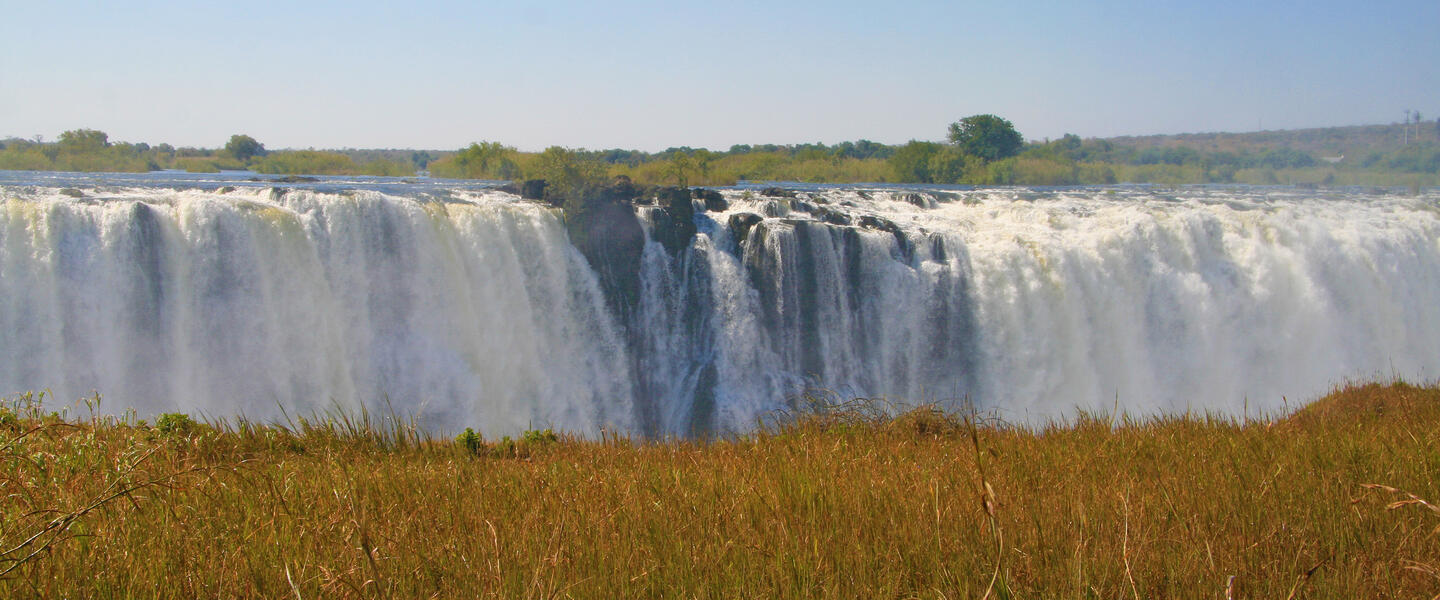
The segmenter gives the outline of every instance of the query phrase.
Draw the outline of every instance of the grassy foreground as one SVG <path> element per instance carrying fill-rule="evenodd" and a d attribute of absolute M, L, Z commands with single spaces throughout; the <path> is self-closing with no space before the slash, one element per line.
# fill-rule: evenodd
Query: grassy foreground
<path fill-rule="evenodd" d="M 980 424 L 922 409 L 889 420 L 859 409 L 817 413 L 748 437 L 714 442 L 583 441 L 539 435 L 511 444 L 424 439 L 405 427 L 336 421 L 281 427 L 240 424 L 205 425 L 170 417 L 151 427 L 126 418 L 65 419 L 22 406 L 0 415 L 0 597 L 125 597 L 597 597 L 1276 598 L 1431 597 L 1440 591 L 1440 511 L 1418 499 L 1440 500 L 1440 388 L 1398 384 L 1341 388 L 1291 416 L 1262 422 L 1199 418 L 1131 421 L 1089 417 L 1035 432 Z"/>

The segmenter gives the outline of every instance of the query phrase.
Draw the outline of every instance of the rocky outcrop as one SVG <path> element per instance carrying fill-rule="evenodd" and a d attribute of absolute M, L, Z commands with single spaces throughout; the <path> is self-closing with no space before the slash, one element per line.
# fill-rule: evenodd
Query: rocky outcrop
<path fill-rule="evenodd" d="M 817 219 L 833 225 L 847 226 L 852 224 L 852 220 L 850 216 L 840 211 L 825 207 L 817 207 L 811 211 L 812 215 Z"/>
<path fill-rule="evenodd" d="M 906 193 L 901 196 L 901 200 L 923 209 L 934 208 L 934 203 L 930 198 L 921 194 L 911 192 L 913 193 Z"/>
<path fill-rule="evenodd" d="M 618 175 L 613 179 L 611 184 L 604 192 L 617 201 L 633 201 L 644 196 L 644 188 L 635 184 L 627 175 Z"/>
<path fill-rule="evenodd" d="M 738 247 L 743 245 L 752 227 L 762 222 L 765 218 L 755 213 L 743 212 L 731 215 L 728 221 L 729 227 Z"/>
<path fill-rule="evenodd" d="M 654 190 L 653 195 L 660 208 L 653 213 L 653 234 L 657 241 L 661 243 L 672 256 L 676 256 L 688 246 L 696 233 L 694 218 L 695 213 L 690 191 L 685 188 L 675 187 L 665 187 Z"/>
<path fill-rule="evenodd" d="M 694 199 L 702 200 L 704 205 L 704 210 L 708 212 L 719 212 L 727 210 L 729 206 L 723 195 L 716 190 L 704 188 L 691 188 L 691 194 Z"/>
<path fill-rule="evenodd" d="M 935 191 L 929 192 L 937 203 L 952 202 L 963 199 L 961 195 L 955 192 Z"/>
<path fill-rule="evenodd" d="M 858 218 L 858 225 L 862 228 L 887 232 L 893 235 L 901 254 L 902 259 L 908 262 L 913 255 L 913 246 L 904 232 L 896 223 L 884 218 L 872 215 L 864 215 Z"/>
<path fill-rule="evenodd" d="M 527 180 L 520 185 L 520 194 L 522 198 L 537 200 L 544 199 L 547 185 L 547 181 L 543 180 Z"/>
<path fill-rule="evenodd" d="M 626 321 L 636 308 L 640 294 L 640 279 L 641 259 L 646 240 L 644 231 L 631 204 L 630 188 L 613 186 L 587 189 L 570 198 L 547 193 L 545 180 L 530 180 L 521 185 L 522 197 L 530 198 L 538 192 L 544 201 L 563 209 L 565 226 L 572 243 L 585 257 L 597 274 L 605 298 L 614 312 Z"/>
<path fill-rule="evenodd" d="M 777 187 L 768 187 L 760 190 L 758 195 L 774 198 L 796 198 L 796 192 Z"/>
<path fill-rule="evenodd" d="M 944 263 L 948 261 L 948 253 L 943 235 L 932 233 L 929 237 L 931 252 L 931 259 L 937 262 Z"/>
<path fill-rule="evenodd" d="M 564 209 L 566 227 L 572 241 L 600 275 L 607 298 L 619 312 L 627 314 L 638 298 L 640 261 L 646 239 L 644 230 L 636 211 L 639 206 L 650 207 L 651 235 L 673 257 L 680 257 L 691 244 L 697 232 L 696 213 L 729 210 L 729 204 L 720 192 L 710 189 L 667 186 L 651 187 L 635 185 L 628 177 L 619 176 L 608 185 L 585 189 L 579 198 L 561 197 L 543 180 L 530 180 L 500 188 L 528 199 L 541 200 Z M 895 238 L 900 258 L 907 261 L 913 256 L 914 246 L 896 223 L 875 215 L 855 215 L 835 205 L 813 203 L 784 188 L 764 188 L 759 195 L 772 198 L 760 207 L 765 216 L 751 212 L 741 212 L 729 216 L 727 223 L 738 247 L 744 246 L 753 229 L 768 217 L 783 219 L 792 212 L 808 213 L 815 222 L 838 227 L 852 227 L 889 233 Z M 917 206 L 934 205 L 930 197 L 915 193 L 905 193 L 900 198 Z"/>

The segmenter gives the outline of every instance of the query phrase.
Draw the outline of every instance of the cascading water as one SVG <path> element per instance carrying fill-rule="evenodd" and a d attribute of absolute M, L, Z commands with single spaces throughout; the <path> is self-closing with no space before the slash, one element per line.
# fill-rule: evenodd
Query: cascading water
<path fill-rule="evenodd" d="M 105 182 L 76 190 L 44 185 L 0 185 L 0 394 L 47 388 L 63 399 L 100 391 L 109 410 L 184 411 L 265 419 L 317 410 L 391 409 L 442 431 L 471 426 L 493 435 L 546 426 L 593 434 L 603 427 L 652 435 L 745 430 L 809 385 L 912 401 L 969 402 L 1020 422 L 1120 406 L 1131 413 L 1271 411 L 1318 393 L 1342 378 L 1397 374 L 1424 380 L 1440 372 L 1440 213 L 1435 198 L 1355 192 L 1222 188 L 937 191 L 901 189 L 817 188 L 790 198 L 733 188 L 708 212 L 625 205 L 618 215 L 638 221 L 634 253 L 572 245 L 575 229 L 559 211 L 499 191 L 451 186 L 329 184 L 292 189 Z M 676 237 L 675 213 L 694 224 Z"/>
<path fill-rule="evenodd" d="M 133 406 L 143 413 L 176 410 L 265 418 L 360 407 L 418 413 L 437 424 L 473 424 L 494 433 L 552 423 L 585 433 L 602 426 L 633 429 L 630 378 L 616 324 L 606 311 L 584 258 L 567 244 L 564 231 L 549 210 L 492 194 L 448 202 L 394 197 L 375 192 L 329 194 L 301 191 L 242 190 L 225 193 L 133 189 L 101 194 L 98 200 L 72 200 L 45 189 L 30 194 L 7 189 L 0 234 L 0 390 L 50 389 L 60 398 L 74 398 L 98 389 L 109 406 Z"/>

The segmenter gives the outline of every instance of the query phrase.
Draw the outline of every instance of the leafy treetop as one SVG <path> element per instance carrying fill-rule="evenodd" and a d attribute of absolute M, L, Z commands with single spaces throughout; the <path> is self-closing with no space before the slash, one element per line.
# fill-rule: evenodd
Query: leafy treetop
<path fill-rule="evenodd" d="M 225 146 L 225 150 L 229 153 L 236 159 L 243 162 L 249 160 L 254 157 L 266 155 L 266 151 L 263 145 L 253 138 L 247 135 L 238 134 L 232 136 L 229 141 Z"/>
<path fill-rule="evenodd" d="M 74 153 L 97 152 L 109 146 L 108 135 L 101 131 L 90 129 L 77 129 L 63 132 L 59 138 L 60 149 Z"/>
<path fill-rule="evenodd" d="M 949 141 L 967 154 L 991 161 L 1007 158 L 1019 154 L 1024 145 L 1023 139 L 1010 121 L 992 114 L 970 116 L 951 124 L 948 137 Z"/>

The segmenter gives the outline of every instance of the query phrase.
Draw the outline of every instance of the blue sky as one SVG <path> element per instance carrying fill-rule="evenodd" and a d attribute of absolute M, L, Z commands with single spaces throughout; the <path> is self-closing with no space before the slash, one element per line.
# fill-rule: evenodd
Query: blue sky
<path fill-rule="evenodd" d="M 105 130 L 113 140 L 218 147 L 233 133 L 249 133 L 271 148 L 385 147 L 450 149 L 487 139 L 533 151 L 550 146 L 655 150 L 682 145 L 722 149 L 738 143 L 941 140 L 949 123 L 971 114 L 994 113 L 1010 119 L 1027 138 L 1250 130 L 1398 122 L 1409 108 L 1440 117 L 1440 2 L 1139 2 L 732 2 L 696 4 L 673 2 L 274 2 L 190 3 L 0 0 L 0 136 L 54 136 L 79 126 Z"/>

